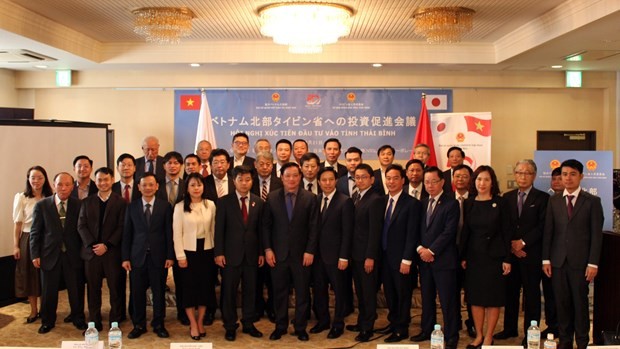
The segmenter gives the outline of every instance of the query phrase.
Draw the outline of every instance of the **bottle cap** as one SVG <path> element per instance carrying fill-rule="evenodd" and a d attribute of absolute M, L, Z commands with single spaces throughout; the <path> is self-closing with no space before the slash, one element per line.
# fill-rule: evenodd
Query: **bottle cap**
<path fill-rule="evenodd" d="M 434 326 L 434 330 L 439 330 L 441 329 L 441 325 L 439 324 L 435 324 Z"/>
<path fill-rule="evenodd" d="M 95 322 L 88 322 L 88 327 L 90 328 L 94 328 L 95 326 Z"/>
<path fill-rule="evenodd" d="M 548 333 L 547 335 L 547 339 L 550 340 L 554 340 L 554 334 L 552 333 Z"/>
<path fill-rule="evenodd" d="M 535 320 L 531 320 L 531 326 L 537 326 L 537 321 Z"/>
<path fill-rule="evenodd" d="M 118 327 L 118 323 L 116 322 L 112 322 L 111 327 Z"/>

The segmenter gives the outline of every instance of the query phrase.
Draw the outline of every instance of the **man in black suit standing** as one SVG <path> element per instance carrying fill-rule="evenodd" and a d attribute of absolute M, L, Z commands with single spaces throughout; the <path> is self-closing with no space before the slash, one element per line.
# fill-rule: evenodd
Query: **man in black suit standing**
<path fill-rule="evenodd" d="M 80 257 L 81 241 L 77 230 L 77 226 L 81 202 L 76 198 L 70 196 L 74 186 L 73 177 L 64 171 L 55 176 L 54 183 L 55 195 L 42 199 L 35 205 L 33 213 L 33 223 L 30 235 L 30 249 L 33 265 L 41 270 L 41 284 L 42 288 L 41 311 L 42 326 L 37 330 L 41 334 L 47 333 L 55 326 L 58 295 L 61 279 L 63 279 L 66 286 L 71 310 L 69 317 L 76 328 L 85 331 L 84 300 L 82 291 L 84 287 L 79 275 L 83 275 L 83 262 Z"/>
<path fill-rule="evenodd" d="M 345 271 L 349 265 L 351 242 L 353 231 L 354 208 L 352 200 L 346 195 L 338 192 L 336 188 L 337 171 L 332 167 L 327 167 L 320 170 L 318 175 L 322 193 L 318 195 L 317 201 L 320 208 L 319 219 L 319 228 L 318 247 L 315 260 L 312 267 L 313 293 L 318 323 L 310 329 L 310 333 L 318 333 L 330 328 L 329 299 L 329 284 L 331 284 L 335 295 L 335 303 L 334 318 L 327 338 L 332 339 L 340 337 L 344 329 L 344 318 L 346 314 L 346 306 Z"/>
<path fill-rule="evenodd" d="M 204 191 L 204 197 L 212 201 L 217 205 L 219 198 L 235 191 L 233 180 L 231 175 L 228 171 L 230 165 L 231 159 L 227 151 L 218 147 L 211 152 L 210 159 L 212 173 L 204 179 L 205 186 Z"/>
<path fill-rule="evenodd" d="M 415 159 L 410 159 L 405 166 L 406 174 L 408 179 L 408 183 L 406 186 L 406 190 L 409 195 L 421 201 L 422 200 L 428 198 L 428 192 L 425 190 L 423 181 L 424 177 L 424 165 L 421 160 Z"/>
<path fill-rule="evenodd" d="M 78 231 L 82 241 L 81 256 L 84 260 L 88 289 L 89 321 L 95 322 L 96 327 L 99 331 L 103 330 L 101 311 L 102 298 L 101 293 L 103 279 L 106 277 L 109 291 L 110 305 L 109 322 L 120 322 L 124 303 L 121 299 L 121 278 L 126 276 L 125 272 L 121 267 L 121 243 L 124 221 L 124 217 L 127 204 L 118 194 L 112 192 L 111 188 L 113 183 L 113 169 L 102 167 L 95 172 L 95 181 L 99 190 L 96 195 L 92 195 L 83 200 L 78 223 Z"/>
<path fill-rule="evenodd" d="M 408 329 L 410 322 L 411 299 L 415 280 L 418 275 L 411 275 L 416 269 L 414 264 L 416 256 L 416 242 L 419 238 L 420 212 L 420 202 L 408 195 L 403 189 L 405 182 L 405 172 L 401 165 L 393 164 L 387 167 L 385 174 L 388 193 L 384 198 L 382 208 L 385 213 L 381 238 L 382 254 L 382 279 L 385 295 L 389 310 L 388 317 L 389 325 L 385 332 L 392 334 L 384 340 L 389 343 L 402 341 L 408 337 Z"/>
<path fill-rule="evenodd" d="M 465 159 L 465 153 L 461 147 L 453 146 L 448 149 L 447 154 L 449 164 L 450 168 L 443 172 L 444 185 L 443 189 L 446 193 L 454 191 L 453 179 L 454 169 L 458 166 L 463 164 Z"/>
<path fill-rule="evenodd" d="M 245 166 L 238 166 L 233 169 L 233 177 L 236 190 L 226 196 L 222 197 L 216 211 L 215 236 L 215 262 L 222 270 L 221 305 L 226 340 L 234 341 L 236 337 L 237 319 L 237 291 L 241 281 L 242 287 L 242 318 L 243 332 L 253 337 L 262 337 L 262 333 L 256 329 L 253 323 L 256 315 L 255 303 L 257 270 L 264 264 L 264 254 L 261 248 L 263 199 L 249 192 L 252 185 L 252 168 Z"/>
<path fill-rule="evenodd" d="M 566 190 L 560 195 L 554 195 L 549 199 L 544 227 L 542 260 L 544 273 L 551 278 L 556 301 L 559 327 L 559 349 L 573 348 L 573 334 L 578 349 L 584 349 L 588 346 L 590 325 L 588 301 L 588 284 L 594 280 L 597 274 L 602 244 L 602 229 L 604 218 L 600 198 L 589 193 L 581 188 L 580 183 L 583 178 L 583 164 L 572 158 L 561 163 L 562 179 Z"/>
<path fill-rule="evenodd" d="M 211 174 L 210 163 L 209 158 L 210 160 L 210 155 L 212 151 L 212 146 L 210 142 L 206 140 L 202 140 L 197 144 L 197 148 L 195 152 L 198 162 L 197 167 L 195 172 L 199 172 L 204 178 Z M 187 160 L 187 155 L 185 159 Z"/>
<path fill-rule="evenodd" d="M 138 180 L 147 172 L 155 174 L 157 181 L 163 180 L 165 173 L 163 166 L 163 157 L 159 156 L 159 148 L 160 150 L 159 140 L 153 136 L 148 136 L 143 140 L 141 149 L 145 155 L 136 159 L 136 168 L 135 179 Z"/>
<path fill-rule="evenodd" d="M 273 167 L 272 171 L 272 175 L 275 177 L 280 178 L 281 174 L 280 170 L 282 166 L 286 163 L 290 162 L 290 158 L 292 153 L 292 144 L 289 140 L 285 139 L 281 139 L 276 142 L 276 162 Z"/>
<path fill-rule="evenodd" d="M 128 203 L 135 199 L 139 198 L 141 194 L 138 188 L 136 180 L 133 179 L 136 171 L 136 159 L 131 155 L 123 152 L 117 159 L 117 170 L 120 175 L 120 179 L 112 185 L 112 192 L 116 193 L 119 195 Z"/>
<path fill-rule="evenodd" d="M 422 213 L 420 221 L 420 233 L 416 250 L 420 259 L 419 265 L 421 284 L 422 308 L 421 333 L 410 339 L 414 341 L 422 341 L 430 339 L 433 328 L 437 322 L 436 309 L 436 295 L 439 294 L 444 322 L 445 349 L 456 349 L 459 337 L 458 333 L 460 325 L 458 321 L 459 303 L 457 299 L 457 277 L 458 255 L 456 237 L 460 213 L 458 203 L 450 193 L 443 191 L 443 181 L 441 169 L 434 167 L 428 167 L 424 172 L 424 184 L 429 196 L 422 200 Z"/>
<path fill-rule="evenodd" d="M 329 138 L 324 142 L 324 146 L 323 150 L 325 157 L 325 161 L 321 162 L 319 170 L 328 167 L 332 167 L 336 169 L 338 175 L 337 178 L 345 176 L 347 173 L 347 169 L 343 164 L 338 163 L 338 159 L 341 153 L 341 143 L 338 139 L 334 138 Z"/>
<path fill-rule="evenodd" d="M 357 324 L 346 326 L 347 330 L 359 332 L 355 339 L 362 342 L 368 342 L 372 336 L 376 315 L 377 299 L 376 295 L 379 278 L 379 267 L 381 239 L 381 229 L 383 221 L 383 197 L 373 190 L 374 174 L 373 169 L 367 164 L 359 164 L 355 171 L 355 183 L 359 190 L 359 196 L 354 202 L 354 228 L 351 251 L 351 266 L 358 303 L 358 312 Z"/>
<path fill-rule="evenodd" d="M 255 159 L 251 157 L 247 156 L 249 149 L 250 144 L 249 137 L 246 133 L 241 132 L 234 135 L 232 141 L 232 145 L 233 155 L 230 159 L 229 167 L 228 171 L 231 176 L 232 174 L 232 170 L 234 167 L 244 165 L 253 168 Z"/>
<path fill-rule="evenodd" d="M 167 269 L 171 267 L 175 258 L 172 239 L 172 210 L 170 204 L 165 200 L 156 197 L 158 186 L 155 176 L 151 173 L 147 173 L 139 180 L 139 188 L 142 194 L 142 199 L 132 201 L 126 212 L 122 243 L 122 267 L 130 273 L 132 302 L 134 307 L 132 318 L 134 329 L 128 334 L 129 339 L 137 338 L 146 332 L 146 291 L 150 285 L 153 295 L 153 317 L 151 324 L 155 333 L 162 339 L 170 336 L 164 326 L 165 310 L 165 285 Z"/>
<path fill-rule="evenodd" d="M 363 162 L 362 156 L 362 152 L 359 148 L 355 147 L 349 147 L 345 153 L 345 159 L 347 174 L 337 179 L 336 188 L 340 192 L 352 198 L 356 191 L 359 196 L 359 190 L 356 185 L 354 177 L 357 166 Z"/>
<path fill-rule="evenodd" d="M 511 251 L 510 262 L 512 266 L 511 273 L 507 276 L 506 291 L 506 303 L 504 313 L 504 327 L 502 331 L 494 335 L 494 339 L 504 339 L 518 336 L 518 321 L 520 309 L 521 288 L 523 288 L 523 330 L 525 335 L 532 319 L 540 323 L 541 305 L 541 297 L 540 286 L 542 275 L 542 271 L 540 267 L 542 260 L 542 240 L 547 204 L 549 195 L 533 187 L 533 183 L 537 172 L 537 167 L 533 160 L 526 159 L 517 162 L 514 172 L 515 180 L 518 188 L 504 194 L 509 222 L 508 226 L 511 230 Z M 527 342 L 526 336 L 522 342 L 525 347 Z"/>
<path fill-rule="evenodd" d="M 321 191 L 318 182 L 319 161 L 320 161 L 319 157 L 314 153 L 310 152 L 303 155 L 300 160 L 300 165 L 303 177 L 303 181 L 301 183 L 303 188 L 316 195 L 320 194 Z"/>
<path fill-rule="evenodd" d="M 287 163 L 282 168 L 282 174 L 283 188 L 269 194 L 264 210 L 263 225 L 263 243 L 266 261 L 272 269 L 272 278 L 274 290 L 274 302 L 276 317 L 276 328 L 270 336 L 270 340 L 277 340 L 288 331 L 288 301 L 290 280 L 291 276 L 295 293 L 295 334 L 299 340 L 305 341 L 309 339 L 306 329 L 309 298 L 309 290 L 310 268 L 313 262 L 317 247 L 318 224 L 318 206 L 314 195 L 300 187 L 301 177 L 301 170 L 296 163 Z"/>
<path fill-rule="evenodd" d="M 73 161 L 74 172 L 76 176 L 76 179 L 74 187 L 72 191 L 71 196 L 82 200 L 91 195 L 97 193 L 97 188 L 95 184 L 91 179 L 93 161 L 89 157 L 85 155 L 80 155 L 75 157 Z"/>
<path fill-rule="evenodd" d="M 308 144 L 305 140 L 301 139 L 295 139 L 293 143 L 293 153 L 294 161 L 299 164 L 300 164 L 301 158 L 304 154 L 308 153 L 309 149 Z"/>
<path fill-rule="evenodd" d="M 378 194 L 383 195 L 387 194 L 388 190 L 385 181 L 385 175 L 387 167 L 392 164 L 394 160 L 395 150 L 391 145 L 383 145 L 378 149 L 377 154 L 380 165 L 380 167 L 374 171 L 374 181 L 373 188 Z"/>

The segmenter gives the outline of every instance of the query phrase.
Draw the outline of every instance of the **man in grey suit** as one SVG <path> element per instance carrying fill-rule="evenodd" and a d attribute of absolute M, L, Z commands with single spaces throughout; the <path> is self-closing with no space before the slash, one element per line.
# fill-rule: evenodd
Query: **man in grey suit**
<path fill-rule="evenodd" d="M 159 156 L 159 147 L 160 149 L 159 140 L 153 136 L 148 136 L 143 141 L 141 148 L 145 156 L 136 159 L 136 166 L 135 179 L 138 180 L 147 172 L 154 173 L 158 182 L 164 178 L 163 157 Z"/>
<path fill-rule="evenodd" d="M 544 229 L 542 259 L 544 273 L 551 278 L 556 301 L 559 327 L 559 349 L 573 348 L 573 335 L 578 349 L 584 349 L 588 346 L 590 325 L 588 301 L 588 284 L 593 281 L 597 274 L 602 243 L 602 228 L 604 218 L 600 199 L 581 188 L 580 183 L 583 178 L 583 164 L 571 158 L 561 164 L 561 174 L 565 189 L 562 194 L 551 196 L 548 204 Z"/>

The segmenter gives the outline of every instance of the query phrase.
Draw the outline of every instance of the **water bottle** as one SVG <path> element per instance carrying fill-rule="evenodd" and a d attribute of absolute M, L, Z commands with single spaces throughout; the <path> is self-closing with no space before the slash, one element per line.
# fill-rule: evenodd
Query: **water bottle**
<path fill-rule="evenodd" d="M 99 339 L 99 335 L 94 322 L 90 322 L 89 321 L 87 330 L 85 332 L 85 341 L 88 347 L 91 348 L 97 348 L 98 343 Z"/>
<path fill-rule="evenodd" d="M 531 326 L 528 328 L 527 333 L 527 345 L 528 349 L 540 349 L 540 337 L 541 333 L 539 328 L 537 327 L 537 323 L 536 319 L 531 321 Z"/>
<path fill-rule="evenodd" d="M 557 344 L 554 340 L 554 336 L 553 333 L 549 333 L 548 332 L 546 341 L 544 343 L 544 349 L 555 349 L 557 348 Z"/>
<path fill-rule="evenodd" d="M 108 348 L 111 349 L 121 349 L 122 347 L 122 333 L 119 327 L 117 322 L 112 322 L 111 327 L 108 334 Z"/>
<path fill-rule="evenodd" d="M 434 330 L 431 334 L 430 347 L 432 349 L 444 349 L 444 335 L 442 331 L 441 330 L 441 325 L 437 324 L 434 326 Z"/>

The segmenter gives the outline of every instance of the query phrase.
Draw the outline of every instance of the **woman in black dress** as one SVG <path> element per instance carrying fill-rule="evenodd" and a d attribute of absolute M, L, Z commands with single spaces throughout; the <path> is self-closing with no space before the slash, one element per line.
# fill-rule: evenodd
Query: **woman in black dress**
<path fill-rule="evenodd" d="M 470 186 L 469 197 L 464 204 L 464 223 L 462 235 L 463 257 L 462 266 L 465 270 L 465 289 L 467 301 L 472 307 L 473 318 L 477 335 L 473 342 L 466 348 L 470 349 L 477 348 L 483 345 L 492 345 L 493 334 L 498 320 L 500 309 L 505 303 L 505 289 L 506 275 L 511 271 L 511 266 L 508 262 L 510 247 L 510 237 L 506 234 L 510 231 L 505 227 L 505 218 L 506 211 L 503 199 L 499 195 L 499 189 L 497 180 L 494 170 L 489 166 L 480 166 L 474 173 Z M 487 317 L 487 330 L 483 332 L 484 318 Z"/>

